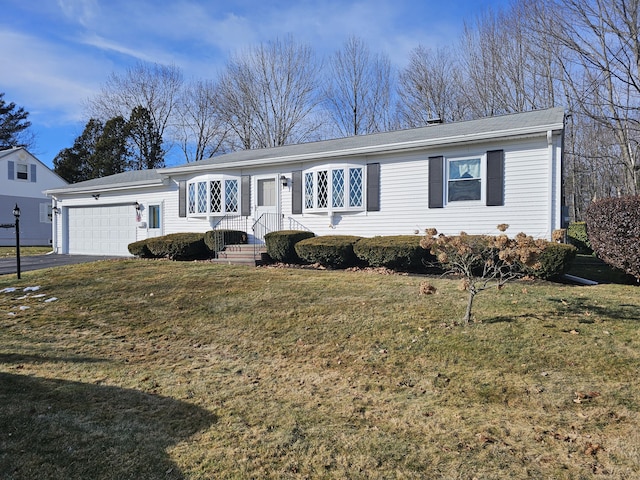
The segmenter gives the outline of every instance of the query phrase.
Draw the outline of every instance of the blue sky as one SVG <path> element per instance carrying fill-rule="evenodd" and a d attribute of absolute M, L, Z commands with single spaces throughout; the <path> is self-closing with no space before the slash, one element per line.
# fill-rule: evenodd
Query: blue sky
<path fill-rule="evenodd" d="M 470 21 L 488 8 L 498 9 L 506 5 L 508 0 L 171 0 L 3 0 L 0 22 L 0 91 L 5 93 L 4 101 L 13 102 L 29 111 L 36 142 L 32 152 L 49 167 L 59 151 L 70 146 L 89 120 L 84 106 L 87 99 L 95 95 L 111 72 L 121 72 L 138 61 L 177 65 L 183 72 L 185 79 L 215 79 L 231 53 L 262 42 L 289 35 L 297 41 L 311 45 L 321 57 L 338 50 L 348 37 L 354 35 L 364 40 L 372 51 L 386 53 L 396 68 L 404 67 L 410 51 L 420 44 L 429 47 L 452 44 L 458 36 L 465 20 Z M 169 157 L 168 163 L 182 163 Z"/>

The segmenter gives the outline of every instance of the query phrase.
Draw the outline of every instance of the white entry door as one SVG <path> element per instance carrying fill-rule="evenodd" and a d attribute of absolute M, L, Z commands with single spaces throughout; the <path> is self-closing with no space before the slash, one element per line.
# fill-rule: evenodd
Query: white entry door
<path fill-rule="evenodd" d="M 255 209 L 254 214 L 256 223 L 254 233 L 257 239 L 262 240 L 265 234 L 271 231 L 279 230 L 281 225 L 279 214 L 280 214 L 279 201 L 279 187 L 277 174 L 268 176 L 256 176 L 254 185 L 255 191 Z"/>

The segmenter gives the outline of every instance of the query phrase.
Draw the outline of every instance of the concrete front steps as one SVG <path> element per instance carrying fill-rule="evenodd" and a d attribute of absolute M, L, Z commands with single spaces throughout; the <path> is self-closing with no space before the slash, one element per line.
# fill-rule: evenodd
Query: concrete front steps
<path fill-rule="evenodd" d="M 239 244 L 241 245 L 226 245 L 223 251 L 217 252 L 217 258 L 212 260 L 213 263 L 246 265 L 255 266 L 263 264 L 262 255 L 266 253 L 266 245 Z"/>

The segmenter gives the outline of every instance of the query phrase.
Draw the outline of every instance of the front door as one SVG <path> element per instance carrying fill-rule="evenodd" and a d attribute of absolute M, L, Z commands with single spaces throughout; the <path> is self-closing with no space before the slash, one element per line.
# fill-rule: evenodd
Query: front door
<path fill-rule="evenodd" d="M 255 225 L 254 234 L 257 239 L 263 240 L 265 234 L 280 229 L 280 223 L 278 178 L 275 174 L 270 176 L 255 176 L 255 183 L 256 200 L 255 211 Z"/>

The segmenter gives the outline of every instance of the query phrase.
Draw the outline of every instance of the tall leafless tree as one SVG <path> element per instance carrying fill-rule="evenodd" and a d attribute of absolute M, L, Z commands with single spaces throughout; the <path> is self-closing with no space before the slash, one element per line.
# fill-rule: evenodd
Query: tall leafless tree
<path fill-rule="evenodd" d="M 636 194 L 640 189 L 640 0 L 540 0 L 541 6 L 554 11 L 557 19 L 557 27 L 544 32 L 562 49 L 562 63 L 565 84 L 576 101 L 574 106 L 578 113 L 591 119 L 611 134 L 602 137 L 603 142 L 610 141 L 606 153 L 613 156 L 608 160 L 622 159 L 626 181 L 618 186 L 619 192 Z"/>
<path fill-rule="evenodd" d="M 160 138 L 164 144 L 162 155 L 167 151 L 170 145 L 166 133 L 174 117 L 176 105 L 183 82 L 181 70 L 177 67 L 139 62 L 122 73 L 112 73 L 103 86 L 100 93 L 88 100 L 87 107 L 92 117 L 105 121 L 118 116 L 128 119 L 133 111 L 140 106 L 148 112 L 155 136 Z"/>
<path fill-rule="evenodd" d="M 320 123 L 314 119 L 314 111 L 318 103 L 318 81 L 319 69 L 312 51 L 310 47 L 296 43 L 290 36 L 285 39 L 264 43 L 232 58 L 220 78 L 216 104 L 220 116 L 234 133 L 236 148 L 260 148 L 277 146 L 304 141 L 313 138 L 313 134 L 320 128 Z"/>
<path fill-rule="evenodd" d="M 216 84 L 212 81 L 201 80 L 189 84 L 184 87 L 177 109 L 177 120 L 175 126 L 174 135 L 184 154 L 187 162 L 199 161 L 225 151 L 225 144 L 228 134 L 228 126 L 222 121 L 216 109 Z"/>
<path fill-rule="evenodd" d="M 447 47 L 440 47 L 434 51 L 420 45 L 411 52 L 408 65 L 399 74 L 398 90 L 399 98 L 398 114 L 399 122 L 404 126 L 410 128 L 424 126 L 434 121 L 451 122 L 465 119 L 467 109 L 460 94 L 462 81 L 456 58 L 452 54 L 451 49 Z"/>
<path fill-rule="evenodd" d="M 335 128 L 340 136 L 360 135 L 388 130 L 390 125 L 391 111 L 391 68 L 389 58 L 382 54 L 372 54 L 363 40 L 352 36 L 344 44 L 341 50 L 336 51 L 329 59 L 324 94 L 326 108 Z"/>

